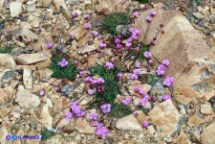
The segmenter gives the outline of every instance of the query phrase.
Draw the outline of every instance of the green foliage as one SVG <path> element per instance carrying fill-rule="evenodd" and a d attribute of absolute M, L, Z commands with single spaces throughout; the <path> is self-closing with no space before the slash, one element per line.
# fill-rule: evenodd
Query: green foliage
<path fill-rule="evenodd" d="M 105 16 L 104 21 L 103 19 L 102 27 L 108 32 L 113 35 L 117 35 L 116 28 L 119 25 L 128 25 L 131 21 L 131 20 L 128 14 L 124 13 L 112 13 L 112 14 Z"/>
<path fill-rule="evenodd" d="M 98 65 L 89 69 L 92 75 L 98 75 L 104 78 L 105 81 L 104 86 L 104 92 L 100 93 L 97 92 L 96 95 L 96 102 L 94 103 L 102 104 L 100 103 L 105 102 L 109 103 L 114 104 L 114 101 L 117 95 L 121 93 L 120 90 L 120 88 L 117 81 L 117 74 L 119 71 L 119 69 L 116 69 L 116 68 L 112 70 L 106 70 L 103 65 Z"/>
<path fill-rule="evenodd" d="M 197 5 L 201 5 L 203 1 L 201 0 L 189 0 L 190 3 L 196 3 Z"/>
<path fill-rule="evenodd" d="M 55 133 L 47 129 L 43 129 L 41 133 L 42 139 L 42 140 L 46 140 L 51 138 L 51 137 L 55 135 Z"/>
<path fill-rule="evenodd" d="M 71 62 L 70 60 L 69 64 L 66 67 L 62 68 L 57 64 L 62 60 L 62 58 L 55 56 L 53 57 L 52 58 L 51 70 L 53 71 L 52 77 L 55 78 L 65 78 L 69 80 L 74 80 L 76 76 L 78 71 L 76 69 Z"/>
<path fill-rule="evenodd" d="M 141 3 L 148 3 L 150 1 L 148 0 L 136 0 L 139 1 Z"/>
<path fill-rule="evenodd" d="M 14 47 L 12 45 L 8 45 L 4 47 L 0 47 L 0 53 L 2 54 L 6 54 L 6 53 L 10 54 L 12 51 Z"/>
<path fill-rule="evenodd" d="M 148 74 L 150 75 L 145 75 L 144 79 L 145 83 L 152 85 L 153 85 L 157 82 L 158 82 L 160 78 L 155 74 Z"/>
<path fill-rule="evenodd" d="M 116 117 L 122 117 L 128 115 L 132 113 L 131 109 L 127 106 L 122 104 L 115 103 L 114 105 L 113 103 L 111 110 L 111 114 Z"/>
<path fill-rule="evenodd" d="M 135 60 L 144 60 L 145 59 L 143 55 L 145 51 L 149 51 L 149 45 L 147 45 L 143 44 L 140 48 L 140 51 L 133 50 L 129 50 L 128 53 L 128 57 L 131 58 L 129 57 L 134 56 L 135 58 Z"/>

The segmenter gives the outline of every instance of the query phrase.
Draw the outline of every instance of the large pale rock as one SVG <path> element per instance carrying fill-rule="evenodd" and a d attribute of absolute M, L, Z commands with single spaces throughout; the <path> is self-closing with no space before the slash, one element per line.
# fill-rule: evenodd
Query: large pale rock
<path fill-rule="evenodd" d="M 143 129 L 142 125 L 140 123 L 136 117 L 132 114 L 129 115 L 124 117 L 118 120 L 116 124 L 116 128 L 120 130 L 131 130 L 142 131 Z"/>
<path fill-rule="evenodd" d="M 195 30 L 186 18 L 176 10 L 168 11 L 164 11 L 160 9 L 157 9 L 157 15 L 153 19 L 152 24 L 147 24 L 145 21 L 147 14 L 148 16 L 149 11 L 144 12 L 140 17 L 136 20 L 135 27 L 141 30 L 140 40 L 144 41 L 148 44 L 155 37 L 157 38 L 156 45 L 151 48 L 151 50 L 155 58 L 160 62 L 165 59 L 170 59 L 170 65 L 167 71 L 167 75 L 173 75 L 175 79 L 175 90 L 184 95 L 191 98 L 202 98 L 208 100 L 215 95 L 215 74 L 215 66 L 214 62 L 215 56 L 214 52 L 209 48 L 199 32 Z M 161 33 L 161 29 L 159 28 L 162 23 L 164 26 L 165 33 Z M 145 39 L 144 36 L 148 36 Z"/>
<path fill-rule="evenodd" d="M 53 128 L 53 119 L 49 111 L 49 109 L 53 107 L 52 101 L 48 98 L 46 100 L 46 104 L 45 102 L 42 106 L 40 115 L 41 121 L 45 126 L 46 128 L 51 129 Z"/>
<path fill-rule="evenodd" d="M 32 89 L 33 88 L 33 84 L 32 71 L 28 69 L 24 69 L 23 78 L 23 82 L 26 89 Z"/>
<path fill-rule="evenodd" d="M 8 54 L 0 54 L 0 66 L 3 67 L 8 68 L 15 69 L 16 65 L 15 60 L 14 62 L 13 56 L 12 56 Z"/>
<path fill-rule="evenodd" d="M 215 136 L 214 138 L 215 134 L 215 124 L 214 123 L 210 125 L 203 129 L 203 131 L 201 135 L 201 143 L 204 144 L 214 144 L 215 142 Z"/>
<path fill-rule="evenodd" d="M 176 129 L 177 131 L 177 125 L 179 120 L 179 116 L 180 116 L 178 111 L 175 107 L 171 99 L 169 99 L 165 101 L 164 102 L 157 105 L 149 112 L 149 116 L 151 120 L 151 121 L 155 126 L 156 124 L 157 129 L 163 131 L 159 134 L 161 134 L 161 136 L 170 136 Z"/>
<path fill-rule="evenodd" d="M 87 121 L 81 118 L 78 118 L 76 121 L 75 129 L 81 133 L 86 134 L 93 134 L 95 132 L 96 128 L 91 126 L 90 125 Z"/>
<path fill-rule="evenodd" d="M 124 12 L 129 3 L 129 1 L 125 0 L 102 0 L 99 4 L 95 6 L 96 12 L 101 13 L 107 15 L 113 12 Z"/>
<path fill-rule="evenodd" d="M 22 9 L 22 3 L 18 2 L 11 2 L 9 7 L 10 9 L 11 17 L 15 17 L 19 16 L 20 13 L 21 15 Z"/>
<path fill-rule="evenodd" d="M 57 10 L 60 10 L 61 7 L 65 9 L 66 11 L 68 9 L 66 4 L 65 1 L 66 0 L 54 0 L 52 1 L 54 6 Z"/>
<path fill-rule="evenodd" d="M 16 39 L 23 38 L 21 39 L 25 42 L 31 42 L 37 40 L 38 40 L 38 36 L 35 34 L 30 30 L 26 28 L 21 29 L 19 32 L 18 32 L 16 36 L 18 38 Z"/>
<path fill-rule="evenodd" d="M 44 61 L 48 59 L 48 56 L 42 52 L 38 53 L 30 54 L 22 54 L 16 57 L 16 61 L 20 64 L 24 64 L 27 65 L 36 63 Z"/>

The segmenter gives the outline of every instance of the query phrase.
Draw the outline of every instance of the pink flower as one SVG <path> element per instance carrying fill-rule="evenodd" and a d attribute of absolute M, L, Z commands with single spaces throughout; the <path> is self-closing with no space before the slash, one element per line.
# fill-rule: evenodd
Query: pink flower
<path fill-rule="evenodd" d="M 96 37 L 100 34 L 96 31 L 93 31 L 92 34 Z"/>
<path fill-rule="evenodd" d="M 141 65 L 141 64 L 138 60 L 137 62 L 136 60 L 135 67 L 139 68 Z"/>
<path fill-rule="evenodd" d="M 95 121 L 91 124 L 95 127 L 100 127 L 105 126 L 103 124 L 97 121 Z"/>
<path fill-rule="evenodd" d="M 103 78 L 99 78 L 95 81 L 97 82 L 95 83 L 100 85 L 105 83 L 105 80 Z"/>
<path fill-rule="evenodd" d="M 127 97 L 123 99 L 122 102 L 124 105 L 128 105 L 131 101 L 131 98 L 129 97 Z"/>
<path fill-rule="evenodd" d="M 167 94 L 167 95 L 162 96 L 162 100 L 165 101 L 171 98 L 171 96 Z"/>
<path fill-rule="evenodd" d="M 152 21 L 152 17 L 151 16 L 147 16 L 146 19 L 147 22 L 151 23 Z"/>
<path fill-rule="evenodd" d="M 153 18 L 156 14 L 156 11 L 155 10 L 151 10 L 150 13 L 150 14 Z"/>
<path fill-rule="evenodd" d="M 87 71 L 85 70 L 83 70 L 79 72 L 80 76 L 83 77 L 87 74 Z"/>
<path fill-rule="evenodd" d="M 143 106 L 144 106 L 148 103 L 149 99 L 149 95 L 145 95 L 141 100 L 140 98 L 140 105 Z"/>
<path fill-rule="evenodd" d="M 89 14 L 84 14 L 83 17 L 85 20 L 88 20 L 90 16 Z"/>
<path fill-rule="evenodd" d="M 90 29 L 91 28 L 91 24 L 90 23 L 86 23 L 84 26 L 84 29 Z"/>
<path fill-rule="evenodd" d="M 98 114 L 96 113 L 91 113 L 89 117 L 90 120 L 97 120 L 98 118 Z"/>
<path fill-rule="evenodd" d="M 160 64 L 157 69 L 156 72 L 158 76 L 163 75 L 165 74 L 166 70 L 166 66 L 165 66 L 162 64 Z"/>
<path fill-rule="evenodd" d="M 109 113 L 111 110 L 111 104 L 107 104 L 109 103 L 101 105 L 101 109 L 104 114 Z"/>
<path fill-rule="evenodd" d="M 166 66 L 168 66 L 170 62 L 168 61 L 170 60 L 166 59 L 162 61 L 162 64 Z"/>
<path fill-rule="evenodd" d="M 89 88 L 87 92 L 88 94 L 88 95 L 92 96 L 94 94 L 94 90 L 90 89 Z"/>
<path fill-rule="evenodd" d="M 74 114 L 78 117 L 82 117 L 87 113 L 85 112 L 82 110 L 81 110 L 80 106 L 79 106 L 77 101 L 74 102 L 72 102 L 71 109 L 71 110 L 73 113 Z"/>
<path fill-rule="evenodd" d="M 152 56 L 151 52 L 147 51 L 145 52 L 144 53 L 144 57 L 147 58 L 152 58 Z"/>
<path fill-rule="evenodd" d="M 133 69 L 133 74 L 138 75 L 140 74 L 140 69 Z"/>
<path fill-rule="evenodd" d="M 75 38 L 75 36 L 74 32 L 70 32 L 69 35 L 70 37 Z"/>
<path fill-rule="evenodd" d="M 99 45 L 100 48 L 105 48 L 106 46 L 107 45 L 103 42 L 100 42 Z"/>
<path fill-rule="evenodd" d="M 70 112 L 66 112 L 64 116 L 67 121 L 71 121 L 73 114 Z"/>
<path fill-rule="evenodd" d="M 63 68 L 67 66 L 68 65 L 68 61 L 65 61 L 67 60 L 63 58 L 58 64 L 59 66 Z"/>
<path fill-rule="evenodd" d="M 163 84 L 164 86 L 168 86 L 168 87 L 172 85 L 173 85 L 174 81 L 174 78 L 169 76 L 168 76 L 163 80 Z"/>
<path fill-rule="evenodd" d="M 40 96 L 44 96 L 45 94 L 45 90 L 43 89 L 41 89 L 39 93 Z"/>
<path fill-rule="evenodd" d="M 76 12 L 72 12 L 72 16 L 75 18 L 76 17 L 78 17 L 78 13 Z"/>
<path fill-rule="evenodd" d="M 97 127 L 95 134 L 99 137 L 103 138 L 107 136 L 109 133 L 109 131 L 106 127 L 102 126 L 101 127 Z"/>
<path fill-rule="evenodd" d="M 113 63 L 111 62 L 106 62 L 104 68 L 107 70 L 113 69 L 114 67 Z"/>
<path fill-rule="evenodd" d="M 123 80 L 122 79 L 124 75 L 123 73 L 118 73 L 117 75 L 119 80 Z"/>
<path fill-rule="evenodd" d="M 138 18 L 139 16 L 139 12 L 137 11 L 136 10 L 133 14 L 134 19 L 135 18 Z"/>
<path fill-rule="evenodd" d="M 48 42 L 46 46 L 48 49 L 54 48 L 52 47 L 54 46 L 53 42 Z"/>
<path fill-rule="evenodd" d="M 114 40 L 115 45 L 116 44 L 120 43 L 120 40 L 117 36 Z"/>
<path fill-rule="evenodd" d="M 85 78 L 84 81 L 86 83 L 91 83 L 93 80 L 93 78 L 89 76 Z"/>
<path fill-rule="evenodd" d="M 149 124 L 148 121 L 144 120 L 142 124 L 143 127 L 146 128 L 147 128 Z"/>
<path fill-rule="evenodd" d="M 124 45 L 118 44 L 116 46 L 117 49 L 121 49 L 123 46 Z"/>
<path fill-rule="evenodd" d="M 134 74 L 129 74 L 131 80 L 137 80 L 138 79 L 138 75 Z"/>
<path fill-rule="evenodd" d="M 125 46 L 127 47 L 131 47 L 132 43 L 128 41 L 127 40 Z"/>
<path fill-rule="evenodd" d="M 153 60 L 151 58 L 148 62 L 149 64 L 153 64 Z"/>

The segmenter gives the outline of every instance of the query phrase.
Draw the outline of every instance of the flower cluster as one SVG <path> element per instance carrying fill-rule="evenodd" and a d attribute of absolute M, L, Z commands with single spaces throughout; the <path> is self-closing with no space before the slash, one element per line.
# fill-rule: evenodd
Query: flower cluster
<path fill-rule="evenodd" d="M 105 114 L 110 112 L 111 110 L 111 104 L 107 103 L 103 104 L 102 104 L 100 108 L 101 108 L 101 111 Z"/>
<path fill-rule="evenodd" d="M 82 110 L 78 104 L 78 103 L 79 102 L 76 101 L 72 102 L 71 108 L 71 112 L 77 117 L 83 117 L 84 116 L 86 112 Z"/>
<path fill-rule="evenodd" d="M 91 87 L 96 87 L 98 92 L 100 93 L 104 91 L 104 86 L 103 85 L 105 82 L 106 81 L 102 78 L 93 79 L 91 76 L 89 76 L 85 78 L 84 81 L 86 83 L 90 83 L 91 85 Z M 95 92 L 91 89 L 89 89 L 88 92 L 89 95 L 93 95 L 94 93 Z"/>
<path fill-rule="evenodd" d="M 170 95 L 166 94 L 168 95 L 163 95 L 162 98 L 163 101 L 165 101 L 171 98 L 171 95 Z"/>
<path fill-rule="evenodd" d="M 90 29 L 91 28 L 91 24 L 90 23 L 86 23 L 84 26 L 84 29 Z"/>
<path fill-rule="evenodd" d="M 123 99 L 122 102 L 124 105 L 129 105 L 130 101 L 131 103 L 131 98 L 129 97 L 127 97 Z"/>
<path fill-rule="evenodd" d="M 169 64 L 169 60 L 166 59 L 162 61 L 162 65 L 161 63 L 157 68 L 156 72 L 158 76 L 164 75 L 166 71 Z"/>
<path fill-rule="evenodd" d="M 149 99 L 149 95 L 146 94 L 141 100 L 140 98 L 140 105 L 143 106 L 144 106 L 148 103 Z"/>
<path fill-rule="evenodd" d="M 54 44 L 53 42 L 49 42 L 46 44 L 46 48 L 50 49 L 53 48 Z"/>
<path fill-rule="evenodd" d="M 149 14 L 146 18 L 146 21 L 150 23 L 152 22 L 150 21 L 152 21 L 154 16 L 157 14 L 155 10 L 150 10 Z"/>
<path fill-rule="evenodd" d="M 114 68 L 114 64 L 111 62 L 106 62 L 104 66 L 105 69 L 108 70 L 113 69 Z"/>
<path fill-rule="evenodd" d="M 59 66 L 63 68 L 67 66 L 68 65 L 68 61 L 67 60 L 63 58 L 58 64 Z"/>
<path fill-rule="evenodd" d="M 174 78 L 170 76 L 167 76 L 163 81 L 163 85 L 168 87 L 172 85 L 173 85 L 174 82 Z"/>

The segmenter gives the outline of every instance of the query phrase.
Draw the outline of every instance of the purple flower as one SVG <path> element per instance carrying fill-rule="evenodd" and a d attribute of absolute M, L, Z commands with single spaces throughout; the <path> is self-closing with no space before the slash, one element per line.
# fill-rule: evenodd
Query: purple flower
<path fill-rule="evenodd" d="M 66 112 L 64 116 L 67 121 L 71 121 L 73 114 L 70 112 Z"/>
<path fill-rule="evenodd" d="M 70 32 L 69 35 L 70 37 L 75 38 L 75 36 L 74 32 Z"/>
<path fill-rule="evenodd" d="M 41 89 L 39 93 L 40 96 L 44 96 L 45 94 L 45 90 L 43 89 Z"/>
<path fill-rule="evenodd" d="M 171 96 L 167 94 L 167 95 L 162 96 L 162 100 L 165 101 L 171 98 Z"/>
<path fill-rule="evenodd" d="M 83 70 L 79 72 L 80 76 L 82 77 L 86 75 L 87 73 L 87 71 L 85 70 Z"/>
<path fill-rule="evenodd" d="M 90 29 L 91 28 L 91 24 L 90 23 L 86 23 L 84 26 L 84 29 Z"/>
<path fill-rule="evenodd" d="M 85 78 L 84 81 L 86 83 L 91 83 L 93 80 L 94 79 L 90 76 L 89 76 Z"/>
<path fill-rule="evenodd" d="M 83 17 L 85 20 L 88 20 L 90 16 L 89 14 L 84 14 Z"/>
<path fill-rule="evenodd" d="M 173 85 L 174 81 L 174 78 L 169 76 L 168 76 L 163 80 L 163 84 L 164 86 L 168 86 L 168 87 L 172 85 Z"/>
<path fill-rule="evenodd" d="M 142 64 L 138 61 L 136 61 L 135 66 L 137 68 L 139 68 L 141 65 Z"/>
<path fill-rule="evenodd" d="M 97 82 L 95 83 L 100 85 L 105 83 L 105 80 L 103 78 L 99 78 L 95 81 Z"/>
<path fill-rule="evenodd" d="M 121 49 L 123 46 L 124 45 L 118 44 L 116 45 L 116 49 Z"/>
<path fill-rule="evenodd" d="M 125 46 L 127 47 L 131 47 L 132 43 L 128 41 L 127 40 Z"/>
<path fill-rule="evenodd" d="M 93 31 L 92 34 L 96 37 L 100 34 L 96 31 Z"/>
<path fill-rule="evenodd" d="M 133 74 L 138 75 L 140 74 L 140 69 L 133 69 Z"/>
<path fill-rule="evenodd" d="M 122 79 L 124 75 L 123 73 L 118 73 L 117 75 L 119 80 L 123 80 Z"/>
<path fill-rule="evenodd" d="M 153 60 L 151 58 L 148 62 L 149 64 L 153 64 Z"/>
<path fill-rule="evenodd" d="M 92 120 L 97 120 L 98 118 L 98 114 L 96 113 L 92 113 L 89 115 L 89 119 Z"/>
<path fill-rule="evenodd" d="M 87 92 L 90 96 L 94 94 L 94 90 L 90 89 L 89 88 Z"/>
<path fill-rule="evenodd" d="M 141 100 L 140 98 L 140 102 L 141 106 L 144 106 L 148 103 L 149 99 L 149 95 L 145 95 Z"/>
<path fill-rule="evenodd" d="M 95 121 L 91 124 L 95 127 L 100 127 L 105 126 L 103 124 L 97 121 Z"/>
<path fill-rule="evenodd" d="M 131 98 L 129 97 L 127 97 L 123 99 L 122 102 L 124 105 L 128 105 L 131 101 Z"/>
<path fill-rule="evenodd" d="M 103 42 L 100 42 L 99 45 L 100 48 L 105 48 L 106 46 L 107 45 Z"/>
<path fill-rule="evenodd" d="M 137 80 L 138 79 L 138 75 L 134 74 L 129 74 L 131 80 Z"/>
<path fill-rule="evenodd" d="M 166 66 L 168 66 L 170 62 L 168 61 L 170 60 L 166 59 L 162 61 L 162 64 Z"/>
<path fill-rule="evenodd" d="M 114 67 L 113 63 L 111 62 L 106 62 L 104 68 L 107 70 L 113 69 Z"/>
<path fill-rule="evenodd" d="M 139 12 L 137 11 L 136 10 L 133 14 L 134 18 L 138 18 L 139 16 Z"/>
<path fill-rule="evenodd" d="M 150 14 L 153 18 L 156 14 L 156 11 L 155 10 L 151 10 L 150 13 Z"/>
<path fill-rule="evenodd" d="M 120 38 L 116 37 L 114 40 L 115 45 L 116 44 L 120 43 Z"/>
<path fill-rule="evenodd" d="M 68 61 L 65 61 L 67 60 L 63 58 L 58 64 L 59 66 L 63 68 L 67 66 L 68 65 Z"/>
<path fill-rule="evenodd" d="M 146 128 L 147 128 L 149 124 L 148 121 L 144 120 L 142 124 L 143 127 Z"/>
<path fill-rule="evenodd" d="M 109 103 L 105 104 L 102 104 L 100 108 L 101 108 L 102 112 L 105 114 L 110 112 L 111 110 L 111 104 L 107 104 Z"/>
<path fill-rule="evenodd" d="M 147 22 L 151 23 L 152 21 L 152 17 L 151 16 L 147 16 L 146 19 Z"/>
<path fill-rule="evenodd" d="M 156 72 L 158 76 L 163 75 L 165 74 L 166 70 L 166 66 L 165 66 L 162 64 L 160 64 L 157 68 Z"/>
<path fill-rule="evenodd" d="M 101 127 L 97 127 L 95 134 L 99 137 L 103 138 L 107 136 L 109 133 L 109 131 L 106 127 L 102 126 Z"/>
<path fill-rule="evenodd" d="M 52 47 L 54 46 L 53 42 L 48 42 L 46 46 L 48 49 L 54 48 Z"/>
<path fill-rule="evenodd" d="M 79 106 L 77 101 L 73 102 L 72 101 L 71 110 L 77 117 L 83 117 L 84 116 L 86 112 L 85 112 L 82 110 L 81 110 L 80 106 Z"/>
<path fill-rule="evenodd" d="M 144 57 L 147 58 L 152 58 L 152 56 L 151 52 L 147 51 L 145 52 L 144 53 Z"/>
<path fill-rule="evenodd" d="M 72 16 L 75 18 L 76 17 L 78 17 L 78 13 L 76 12 L 72 12 Z"/>

